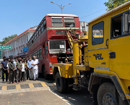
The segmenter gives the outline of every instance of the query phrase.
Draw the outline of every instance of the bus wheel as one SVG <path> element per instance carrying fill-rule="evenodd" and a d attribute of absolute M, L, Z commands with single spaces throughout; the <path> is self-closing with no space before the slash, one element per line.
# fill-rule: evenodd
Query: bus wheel
<path fill-rule="evenodd" d="M 68 88 L 67 82 L 65 78 L 61 77 L 60 76 L 58 72 L 57 71 L 55 78 L 56 85 L 57 89 L 60 93 L 64 93 L 67 92 Z"/>
<path fill-rule="evenodd" d="M 97 96 L 98 105 L 118 105 L 117 102 L 117 101 L 116 98 L 117 100 L 116 95 L 116 90 L 114 86 L 115 85 L 113 85 L 109 83 L 104 83 L 99 87 L 98 91 Z"/>
<path fill-rule="evenodd" d="M 42 76 L 46 79 L 48 79 L 48 74 L 46 74 L 45 66 L 43 64 L 42 69 Z"/>

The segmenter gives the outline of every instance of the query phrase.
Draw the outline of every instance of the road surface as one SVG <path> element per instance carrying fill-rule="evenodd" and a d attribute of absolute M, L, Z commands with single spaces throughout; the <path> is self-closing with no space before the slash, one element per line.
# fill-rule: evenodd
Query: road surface
<path fill-rule="evenodd" d="M 57 92 L 55 84 L 53 80 L 49 80 L 39 79 L 38 81 L 34 81 L 28 80 L 25 82 L 17 84 L 13 84 L 11 85 L 6 83 L 2 83 L 2 81 L 0 78 L 0 100 L 1 104 L 0 105 L 92 105 L 92 97 L 87 90 L 88 89 L 83 87 L 82 90 L 76 92 L 74 91 L 70 93 L 62 94 L 58 92 Z"/>

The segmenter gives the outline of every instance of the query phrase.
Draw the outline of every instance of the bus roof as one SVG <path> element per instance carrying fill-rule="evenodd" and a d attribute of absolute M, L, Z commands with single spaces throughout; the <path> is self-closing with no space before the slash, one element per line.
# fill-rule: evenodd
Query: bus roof
<path fill-rule="evenodd" d="M 130 1 L 127 2 L 111 10 L 107 12 L 102 15 L 101 15 L 98 17 L 92 20 L 87 24 L 89 24 L 99 19 L 112 13 L 113 12 L 114 12 L 120 8 L 122 8 L 128 5 L 130 5 Z"/>
<path fill-rule="evenodd" d="M 70 17 L 68 16 L 73 17 L 79 17 L 77 15 L 69 14 L 48 14 L 45 16 L 65 16 Z"/>

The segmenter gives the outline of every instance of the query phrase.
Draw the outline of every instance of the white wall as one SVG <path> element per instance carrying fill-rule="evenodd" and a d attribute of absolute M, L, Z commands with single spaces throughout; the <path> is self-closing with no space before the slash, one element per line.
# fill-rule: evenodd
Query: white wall
<path fill-rule="evenodd" d="M 3 50 L 3 56 L 9 57 L 9 56 L 13 55 L 14 56 L 18 56 L 19 53 L 23 53 L 20 51 L 23 50 L 24 47 L 26 47 L 28 42 L 32 35 L 33 35 L 34 31 L 28 31 L 26 32 L 15 39 L 5 46 L 11 46 L 11 49 L 7 50 Z"/>
<path fill-rule="evenodd" d="M 84 29 L 84 31 L 88 31 L 88 26 L 87 28 L 88 23 L 83 21 L 80 21 L 80 29 L 81 33 Z"/>

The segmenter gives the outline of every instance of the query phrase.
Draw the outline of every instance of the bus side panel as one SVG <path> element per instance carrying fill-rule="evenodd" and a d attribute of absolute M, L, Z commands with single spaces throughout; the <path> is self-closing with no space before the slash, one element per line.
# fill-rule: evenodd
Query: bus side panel
<path fill-rule="evenodd" d="M 47 16 L 46 17 L 47 27 L 52 27 L 51 17 Z"/>
<path fill-rule="evenodd" d="M 77 17 L 73 18 L 75 19 L 75 27 L 80 27 L 80 25 L 79 18 Z"/>

